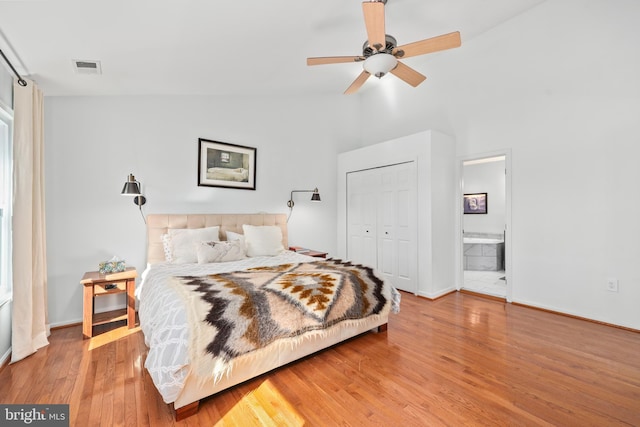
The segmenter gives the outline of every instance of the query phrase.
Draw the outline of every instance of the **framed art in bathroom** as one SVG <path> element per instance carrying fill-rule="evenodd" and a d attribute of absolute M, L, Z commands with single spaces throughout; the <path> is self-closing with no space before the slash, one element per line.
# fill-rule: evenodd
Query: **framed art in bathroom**
<path fill-rule="evenodd" d="M 463 198 L 464 214 L 487 214 L 488 210 L 488 206 L 487 193 L 471 193 L 467 194 L 463 194 Z"/>

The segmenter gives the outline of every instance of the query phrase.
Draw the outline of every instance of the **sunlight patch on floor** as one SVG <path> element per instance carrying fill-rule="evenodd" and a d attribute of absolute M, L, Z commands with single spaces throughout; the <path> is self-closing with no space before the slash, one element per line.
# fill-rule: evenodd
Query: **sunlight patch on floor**
<path fill-rule="evenodd" d="M 95 335 L 89 339 L 89 343 L 88 350 L 90 351 L 98 348 L 102 346 L 116 341 L 122 338 L 132 334 L 140 332 L 141 330 L 139 326 L 129 329 L 126 325 L 121 327 L 120 327 L 103 332 Z"/>
<path fill-rule="evenodd" d="M 305 420 L 279 392 L 269 380 L 265 380 L 261 385 L 246 395 L 228 412 L 224 415 L 222 419 L 215 424 L 216 427 L 233 426 L 276 426 L 297 427 L 305 425 Z"/>

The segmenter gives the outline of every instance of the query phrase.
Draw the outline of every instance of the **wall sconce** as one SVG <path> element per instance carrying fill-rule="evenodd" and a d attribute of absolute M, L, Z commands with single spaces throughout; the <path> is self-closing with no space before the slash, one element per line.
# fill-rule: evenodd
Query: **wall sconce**
<path fill-rule="evenodd" d="M 128 196 L 134 196 L 133 202 L 139 207 L 143 219 L 146 224 L 146 220 L 142 211 L 142 207 L 146 202 L 146 198 L 141 193 L 141 186 L 140 182 L 136 180 L 133 174 L 129 174 L 121 192 L 121 195 Z"/>
<path fill-rule="evenodd" d="M 287 221 L 288 221 L 291 215 L 292 211 L 293 208 L 295 204 L 293 200 L 293 193 L 300 192 L 313 193 L 311 199 L 311 201 L 316 202 L 320 202 L 321 200 L 318 190 L 317 186 L 315 189 L 311 190 L 292 190 L 290 194 L 290 198 L 287 202 L 287 206 L 289 207 L 290 211 Z"/>

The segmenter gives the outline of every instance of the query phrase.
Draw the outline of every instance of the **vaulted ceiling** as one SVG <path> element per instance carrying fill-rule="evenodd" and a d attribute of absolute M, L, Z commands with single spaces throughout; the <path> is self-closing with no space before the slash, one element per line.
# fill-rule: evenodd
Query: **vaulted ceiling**
<path fill-rule="evenodd" d="M 362 69 L 358 63 L 306 66 L 306 58 L 312 56 L 360 55 L 366 35 L 360 0 L 282 0 L 260 1 L 236 0 L 227 2 L 198 0 L 33 0 L 33 1 L 0 1 L 0 47 L 10 58 L 20 72 L 37 81 L 47 96 L 80 95 L 200 94 L 250 96 L 257 95 L 342 93 Z M 386 7 L 386 32 L 404 44 L 455 31 L 461 31 L 462 49 L 468 41 L 545 0 L 388 0 Z M 102 68 L 102 75 L 77 74 L 73 60 L 98 60 Z M 423 73 L 434 55 L 455 55 L 455 49 L 405 60 L 406 64 Z"/>

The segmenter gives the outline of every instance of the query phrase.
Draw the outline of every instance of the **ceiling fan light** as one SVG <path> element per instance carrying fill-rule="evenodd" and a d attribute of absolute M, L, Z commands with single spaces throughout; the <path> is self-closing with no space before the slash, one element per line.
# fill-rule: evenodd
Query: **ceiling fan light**
<path fill-rule="evenodd" d="M 397 59 L 393 55 L 386 53 L 379 53 L 370 56 L 365 60 L 363 66 L 364 70 L 373 75 L 379 78 L 383 76 L 387 73 L 395 68 L 397 64 Z"/>

